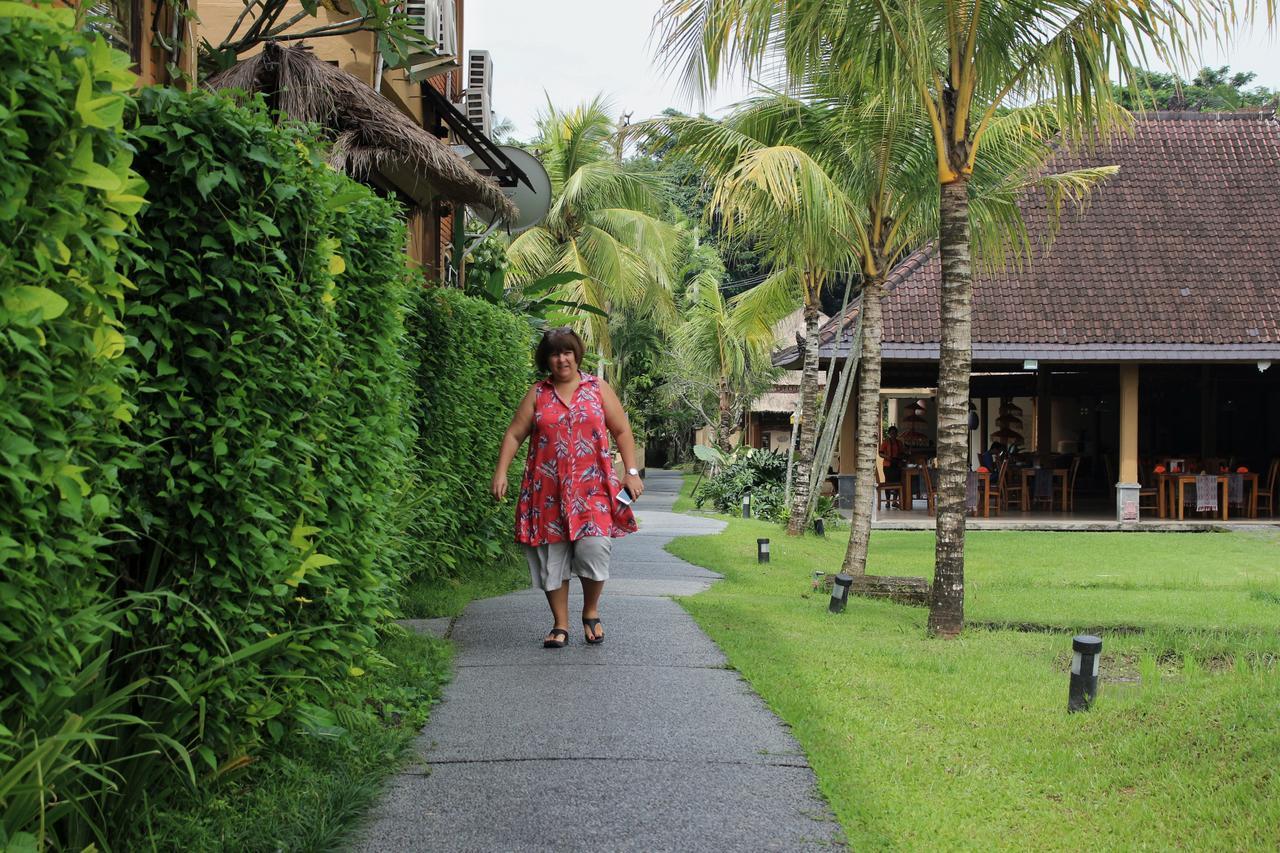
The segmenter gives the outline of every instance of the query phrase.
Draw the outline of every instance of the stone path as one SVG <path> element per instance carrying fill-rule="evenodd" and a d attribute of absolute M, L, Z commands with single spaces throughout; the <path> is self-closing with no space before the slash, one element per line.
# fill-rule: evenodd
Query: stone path
<path fill-rule="evenodd" d="M 607 639 L 601 646 L 586 646 L 581 630 L 573 630 L 567 649 L 541 649 L 540 641 L 552 624 L 543 594 L 530 590 L 472 603 L 454 625 L 456 676 L 416 744 L 423 759 L 394 778 L 355 847 L 363 851 L 572 851 L 828 850 L 844 846 L 838 825 L 817 792 L 814 774 L 788 730 L 727 664 L 723 653 L 669 596 L 700 592 L 721 576 L 668 555 L 662 546 L 677 536 L 719 532 L 724 522 L 670 512 L 681 477 L 650 471 L 644 496 L 636 506 L 641 532 L 614 542 L 612 575 L 600 607 Z M 580 588 L 575 581 L 570 603 L 574 621 L 581 610 Z"/>

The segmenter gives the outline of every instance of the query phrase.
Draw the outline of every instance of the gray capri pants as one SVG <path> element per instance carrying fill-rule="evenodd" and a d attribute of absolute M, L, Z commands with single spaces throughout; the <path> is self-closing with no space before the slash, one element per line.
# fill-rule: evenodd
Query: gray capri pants
<path fill-rule="evenodd" d="M 608 580 L 611 548 L 611 538 L 604 536 L 587 536 L 573 542 L 549 543 L 535 546 L 523 545 L 531 576 L 531 585 L 548 593 L 560 588 L 572 575 L 595 581 L 604 581 Z"/>

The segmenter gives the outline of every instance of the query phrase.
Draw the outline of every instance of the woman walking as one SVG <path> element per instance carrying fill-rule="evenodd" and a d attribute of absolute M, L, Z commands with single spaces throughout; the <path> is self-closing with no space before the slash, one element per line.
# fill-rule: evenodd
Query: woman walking
<path fill-rule="evenodd" d="M 568 600 L 570 575 L 578 576 L 583 592 L 582 622 L 585 642 L 596 645 L 604 641 L 604 629 L 599 617 L 599 600 L 608 576 L 611 540 L 637 530 L 626 494 L 619 498 L 624 486 L 633 501 L 644 492 L 636 465 L 634 442 L 629 422 L 616 393 L 598 377 L 579 371 L 584 345 L 572 328 L 564 327 L 546 331 L 534 355 L 538 370 L 548 377 L 535 383 L 519 405 L 504 436 L 491 485 L 493 497 L 502 501 L 507 490 L 507 471 L 524 438 L 531 439 L 516 512 L 516 541 L 523 545 L 534 586 L 544 590 L 555 624 L 542 643 L 547 648 L 563 648 L 568 642 Z M 621 485 L 613 469 L 608 435 L 612 433 L 627 473 Z"/>

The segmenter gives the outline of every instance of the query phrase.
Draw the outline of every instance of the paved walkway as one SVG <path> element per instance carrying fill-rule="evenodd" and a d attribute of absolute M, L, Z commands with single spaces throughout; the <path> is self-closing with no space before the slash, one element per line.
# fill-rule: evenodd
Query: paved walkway
<path fill-rule="evenodd" d="M 587 646 L 576 629 L 566 649 L 544 651 L 539 642 L 552 624 L 543 594 L 531 590 L 473 603 L 454 625 L 456 676 L 418 741 L 423 760 L 395 777 L 356 847 L 364 851 L 592 851 L 829 850 L 843 845 L 838 825 L 817 792 L 814 775 L 789 731 L 726 663 L 720 650 L 669 596 L 701 592 L 720 576 L 670 556 L 662 547 L 675 536 L 719 532 L 724 522 L 669 512 L 681 480 L 677 474 L 650 471 L 638 510 L 641 532 L 614 542 L 612 573 L 600 610 L 608 639 L 600 646 Z M 570 613 L 580 614 L 580 589 L 575 581 Z"/>

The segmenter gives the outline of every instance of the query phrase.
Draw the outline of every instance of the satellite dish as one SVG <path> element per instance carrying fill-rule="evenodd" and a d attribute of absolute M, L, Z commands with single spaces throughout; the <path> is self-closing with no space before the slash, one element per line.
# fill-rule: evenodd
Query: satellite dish
<path fill-rule="evenodd" d="M 515 146 L 503 145 L 498 147 L 503 154 L 523 172 L 530 182 L 519 181 L 515 187 L 501 187 L 502 192 L 514 203 L 518 210 L 517 218 L 509 224 L 508 229 L 511 234 L 517 234 L 527 230 L 542 221 L 549 211 L 552 199 L 551 183 L 546 171 L 538 159 L 528 152 Z M 477 217 L 490 221 L 494 219 L 494 210 L 480 205 L 469 205 Z M 480 157 L 473 152 L 464 155 L 468 163 L 479 171 L 488 169 Z"/>

